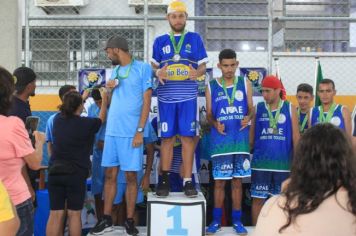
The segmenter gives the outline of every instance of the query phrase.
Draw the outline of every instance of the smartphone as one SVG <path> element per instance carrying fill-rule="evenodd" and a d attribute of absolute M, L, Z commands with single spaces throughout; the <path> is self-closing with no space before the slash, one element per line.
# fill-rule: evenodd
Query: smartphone
<path fill-rule="evenodd" d="M 38 129 L 38 126 L 40 121 L 40 117 L 36 116 L 30 116 L 26 118 L 26 121 L 25 126 L 27 130 L 29 133 L 30 134 L 31 134 Z"/>

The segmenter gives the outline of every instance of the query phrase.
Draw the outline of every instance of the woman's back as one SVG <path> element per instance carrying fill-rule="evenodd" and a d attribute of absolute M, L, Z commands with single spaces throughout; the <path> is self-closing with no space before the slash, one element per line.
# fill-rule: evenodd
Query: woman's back
<path fill-rule="evenodd" d="M 259 216 L 255 232 L 254 233 L 255 236 L 286 235 L 295 236 L 293 235 L 304 236 L 347 236 L 356 235 L 356 218 L 350 211 L 346 210 L 349 199 L 347 191 L 343 188 L 340 188 L 337 193 L 324 200 L 315 210 L 307 214 L 298 215 L 296 222 L 292 224 L 280 233 L 279 234 L 279 229 L 287 222 L 287 218 L 286 214 L 281 207 L 284 207 L 286 199 L 283 195 L 279 196 L 275 196 L 268 200 L 264 206 Z"/>
<path fill-rule="evenodd" d="M 53 130 L 53 153 L 52 155 L 53 161 L 63 159 L 74 162 L 78 166 L 86 169 L 90 168 L 90 162 L 89 157 L 92 150 L 95 134 L 99 129 L 101 125 L 101 120 L 97 118 L 93 118 L 74 116 L 68 118 L 64 117 L 59 113 L 54 119 Z"/>

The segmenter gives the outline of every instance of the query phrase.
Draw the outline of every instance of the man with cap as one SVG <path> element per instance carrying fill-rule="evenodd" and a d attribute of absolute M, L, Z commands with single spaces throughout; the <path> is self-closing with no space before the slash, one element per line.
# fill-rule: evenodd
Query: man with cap
<path fill-rule="evenodd" d="M 127 215 L 127 219 L 125 222 L 126 233 L 129 235 L 137 235 L 138 231 L 134 224 L 133 218 L 138 189 L 137 176 L 137 172 L 142 170 L 143 162 L 143 138 L 148 136 L 147 120 L 150 109 L 150 105 L 152 92 L 152 70 L 149 64 L 137 60 L 133 58 L 129 51 L 128 42 L 123 38 L 116 36 L 111 36 L 107 42 L 105 48 L 108 57 L 112 62 L 115 67 L 106 85 L 111 94 L 111 102 L 107 120 L 102 161 L 102 166 L 106 168 L 105 174 L 104 195 L 104 214 L 102 218 L 90 232 L 95 235 L 104 233 L 112 230 L 112 220 L 111 216 L 113 203 L 116 193 L 117 179 L 118 171 L 125 171 L 125 175 L 127 183 L 126 191 Z"/>
<path fill-rule="evenodd" d="M 32 115 L 29 102 L 29 96 L 35 96 L 36 82 L 36 75 L 34 71 L 30 68 L 26 67 L 19 67 L 13 72 L 13 76 L 16 78 L 15 89 L 15 93 L 12 98 L 12 102 L 11 107 L 8 114 L 10 116 L 16 116 L 20 118 L 26 124 L 26 118 Z M 32 170 L 25 165 L 22 170 L 22 174 L 25 179 L 28 186 L 33 200 L 35 199 L 35 191 L 37 188 L 36 180 L 39 175 L 39 171 Z"/>
<path fill-rule="evenodd" d="M 250 133 L 250 144 L 253 149 L 253 156 L 251 166 L 252 171 L 251 180 L 252 214 L 252 224 L 255 225 L 260 212 L 265 200 L 271 195 L 275 195 L 281 192 L 281 183 L 289 177 L 292 155 L 300 136 L 299 132 L 296 108 L 290 103 L 280 98 L 281 84 L 280 80 L 276 76 L 268 75 L 262 81 L 262 93 L 264 101 L 257 104 L 255 108 L 255 115 L 252 121 Z"/>
<path fill-rule="evenodd" d="M 168 175 L 171 166 L 175 136 L 180 134 L 183 150 L 183 190 L 186 196 L 191 197 L 197 196 L 197 192 L 192 181 L 192 173 L 193 159 L 195 146 L 192 138 L 198 134 L 198 124 L 197 103 L 198 85 L 196 79 L 200 76 L 205 74 L 206 69 L 207 55 L 201 37 L 196 32 L 189 32 L 185 29 L 187 17 L 187 6 L 181 1 L 173 1 L 168 5 L 167 15 L 167 19 L 170 25 L 171 31 L 155 39 L 153 47 L 153 51 L 151 63 L 159 82 L 157 90 L 158 104 L 158 134 L 161 138 L 161 158 L 162 176 L 156 189 L 156 193 L 158 197 L 168 197 L 170 189 Z"/>
<path fill-rule="evenodd" d="M 34 71 L 30 68 L 26 67 L 20 67 L 15 70 L 13 74 L 16 79 L 15 90 L 15 95 L 12 100 L 12 105 L 8 115 L 16 116 L 23 120 L 24 124 L 26 122 L 26 118 L 31 115 L 31 111 L 29 103 L 29 96 L 35 96 L 36 82 L 36 75 Z"/>

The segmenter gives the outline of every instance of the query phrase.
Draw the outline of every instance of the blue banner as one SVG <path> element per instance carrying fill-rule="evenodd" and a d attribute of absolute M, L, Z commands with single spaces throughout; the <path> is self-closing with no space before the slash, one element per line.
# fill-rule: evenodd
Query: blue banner
<path fill-rule="evenodd" d="M 105 85 L 105 80 L 106 82 L 105 75 L 105 69 L 95 69 L 92 68 L 88 69 L 80 69 L 78 73 L 78 89 L 81 94 L 82 92 L 82 91 L 88 88 L 91 88 L 97 85 Z"/>
<path fill-rule="evenodd" d="M 253 89 L 253 96 L 262 96 L 261 91 L 261 83 L 262 79 L 266 76 L 267 72 L 268 71 L 264 68 L 240 68 L 240 75 L 245 77 L 249 80 L 251 81 Z"/>

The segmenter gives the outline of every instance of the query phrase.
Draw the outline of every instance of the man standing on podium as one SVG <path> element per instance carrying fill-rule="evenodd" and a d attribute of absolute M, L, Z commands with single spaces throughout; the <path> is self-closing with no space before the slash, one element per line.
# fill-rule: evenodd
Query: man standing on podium
<path fill-rule="evenodd" d="M 159 197 L 167 197 L 170 191 L 169 176 L 173 153 L 173 147 L 176 135 L 180 135 L 182 144 L 183 169 L 183 188 L 184 194 L 188 197 L 197 197 L 197 191 L 192 182 L 192 168 L 195 145 L 192 138 L 198 134 L 198 106 L 197 102 L 198 86 L 196 79 L 200 76 L 205 74 L 206 69 L 207 55 L 201 37 L 196 32 L 189 32 L 185 29 L 187 17 L 187 7 L 182 1 L 172 1 L 169 5 L 167 11 L 167 19 L 171 28 L 170 32 L 156 38 L 153 47 L 152 65 L 159 82 L 157 90 L 158 102 L 158 133 L 162 140 L 161 147 L 161 163 L 162 177 L 156 189 L 156 195 Z"/>
<path fill-rule="evenodd" d="M 207 234 L 214 234 L 221 229 L 222 210 L 225 198 L 225 185 L 228 180 L 231 180 L 232 216 L 232 222 L 234 231 L 238 234 L 247 234 L 247 230 L 244 227 L 241 221 L 241 217 L 242 213 L 241 209 L 242 191 L 242 179 L 251 176 L 250 161 L 249 130 L 249 123 L 252 118 L 253 113 L 252 90 L 251 85 L 246 78 L 235 75 L 239 63 L 236 59 L 236 52 L 230 49 L 223 49 L 219 55 L 219 62 L 218 67 L 222 73 L 222 77 L 209 82 L 205 92 L 206 98 L 207 118 L 212 127 L 211 132 L 211 147 L 212 164 L 214 183 L 214 199 L 213 220 L 206 231 Z"/>

